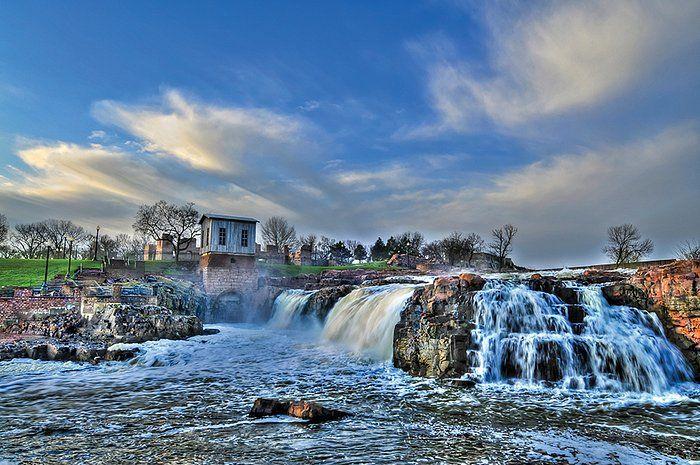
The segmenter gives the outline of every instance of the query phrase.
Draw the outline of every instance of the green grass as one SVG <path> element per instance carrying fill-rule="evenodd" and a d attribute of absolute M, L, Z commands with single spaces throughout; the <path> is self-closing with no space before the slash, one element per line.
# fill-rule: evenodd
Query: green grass
<path fill-rule="evenodd" d="M 0 287 L 10 286 L 13 287 L 38 286 L 43 283 L 45 266 L 45 260 L 39 259 L 0 259 Z M 49 264 L 48 277 L 50 281 L 55 276 L 59 274 L 66 274 L 68 263 L 68 259 L 50 259 Z M 100 268 L 100 262 L 88 260 L 71 260 L 71 271 L 78 270 L 81 265 L 85 268 Z"/>
<path fill-rule="evenodd" d="M 358 264 L 335 266 L 320 266 L 304 265 L 300 266 L 291 264 L 275 264 L 259 263 L 259 267 L 263 270 L 267 269 L 272 273 L 284 276 L 297 276 L 301 274 L 318 274 L 326 270 L 341 270 L 354 269 L 377 270 L 388 269 L 386 261 L 380 261 L 376 262 L 373 262 Z"/>

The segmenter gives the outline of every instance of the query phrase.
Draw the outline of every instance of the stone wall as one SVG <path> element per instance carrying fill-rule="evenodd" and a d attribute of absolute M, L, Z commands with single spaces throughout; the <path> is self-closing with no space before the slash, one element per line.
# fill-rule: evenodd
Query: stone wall
<path fill-rule="evenodd" d="M 33 295 L 32 289 L 18 288 L 14 290 L 14 297 L 0 297 L 0 332 L 5 326 L 5 324 L 20 319 L 26 319 L 36 315 L 43 315 L 55 312 L 55 309 L 64 308 L 69 305 L 75 305 L 79 304 L 80 296 L 77 292 L 71 295 L 65 296 L 53 296 Z"/>
<path fill-rule="evenodd" d="M 241 293 L 250 293 L 257 290 L 259 273 L 256 266 L 255 257 L 243 256 L 235 256 L 219 254 L 209 254 L 202 256 L 200 262 L 202 284 L 204 291 L 207 295 L 214 296 L 227 292 L 235 291 Z"/>

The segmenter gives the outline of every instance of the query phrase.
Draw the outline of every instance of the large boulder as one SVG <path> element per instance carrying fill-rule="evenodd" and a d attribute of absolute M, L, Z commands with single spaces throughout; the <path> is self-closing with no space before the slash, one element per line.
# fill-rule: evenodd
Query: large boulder
<path fill-rule="evenodd" d="M 124 304 L 107 304 L 91 318 L 86 329 L 87 334 L 93 339 L 108 341 L 115 343 L 119 342 L 134 343 L 162 339 L 185 339 L 192 336 L 203 334 L 202 320 L 193 315 L 176 315 L 169 309 L 157 306 L 150 306 L 136 307 Z"/>
<path fill-rule="evenodd" d="M 479 275 L 463 274 L 458 277 L 440 277 L 427 287 L 417 289 L 401 313 L 401 321 L 395 326 L 394 341 L 393 362 L 395 366 L 413 375 L 431 377 L 459 377 L 469 371 L 468 350 L 475 348 L 471 338 L 474 312 L 473 299 L 475 293 L 484 287 L 485 281 Z"/>
<path fill-rule="evenodd" d="M 319 290 L 310 296 L 302 312 L 304 315 L 313 315 L 320 321 L 324 321 L 327 315 L 333 307 L 340 299 L 348 294 L 357 287 L 356 286 L 350 285 L 342 285 L 338 286 L 328 287 Z"/>
<path fill-rule="evenodd" d="M 348 412 L 324 407 L 316 402 L 302 400 L 282 401 L 276 399 L 258 398 L 249 412 L 249 416 L 256 418 L 279 415 L 286 415 L 306 420 L 312 423 L 316 423 L 334 420 L 338 420 L 350 415 Z"/>
<path fill-rule="evenodd" d="M 158 282 L 153 285 L 154 293 L 157 299 L 157 305 L 171 310 L 174 314 L 189 315 L 194 315 L 204 320 L 207 313 L 207 297 L 195 284 L 189 281 L 171 279 L 159 277 Z"/>

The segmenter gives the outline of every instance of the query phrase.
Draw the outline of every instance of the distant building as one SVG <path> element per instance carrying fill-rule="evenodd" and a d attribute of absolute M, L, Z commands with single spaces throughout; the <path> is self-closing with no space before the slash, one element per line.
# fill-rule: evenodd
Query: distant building
<path fill-rule="evenodd" d="M 149 243 L 144 246 L 144 253 L 143 257 L 144 261 L 150 261 L 154 260 L 158 261 L 165 260 L 175 260 L 174 248 L 171 242 L 171 236 L 165 234 L 154 243 Z M 200 250 L 196 245 L 196 241 L 191 241 L 186 250 L 180 252 L 179 261 L 195 261 L 199 260 Z"/>
<path fill-rule="evenodd" d="M 293 253 L 292 258 L 292 262 L 296 265 L 313 265 L 312 254 L 312 248 L 308 245 L 302 245 Z"/>
<path fill-rule="evenodd" d="M 277 264 L 285 264 L 290 262 L 290 254 L 288 246 L 284 246 L 282 251 L 275 245 L 267 244 L 264 250 L 258 249 L 258 258 L 268 263 Z"/>

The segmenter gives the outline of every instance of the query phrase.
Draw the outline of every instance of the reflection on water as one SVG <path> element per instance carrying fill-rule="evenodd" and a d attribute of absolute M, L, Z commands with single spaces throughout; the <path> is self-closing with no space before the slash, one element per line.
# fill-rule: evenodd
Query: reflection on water
<path fill-rule="evenodd" d="M 131 362 L 96 366 L 28 361 L 0 362 L 0 462 L 41 463 L 335 463 L 682 463 L 700 459 L 700 390 L 697 385 L 682 386 L 677 393 L 662 395 L 572 391 L 502 385 L 482 385 L 472 390 L 449 389 L 431 380 L 410 377 L 385 363 L 358 356 L 311 333 L 227 324 L 218 335 L 198 337 L 187 341 L 162 341 L 143 344 L 144 354 Z M 286 419 L 248 420 L 246 413 L 257 396 L 313 399 L 354 413 L 353 417 L 337 422 L 313 425 Z"/>

